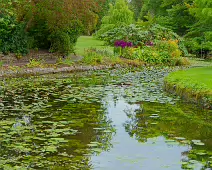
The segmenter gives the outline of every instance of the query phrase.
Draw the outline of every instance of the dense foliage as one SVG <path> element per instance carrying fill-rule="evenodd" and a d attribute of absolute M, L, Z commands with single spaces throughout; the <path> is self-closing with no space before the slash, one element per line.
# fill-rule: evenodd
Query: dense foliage
<path fill-rule="evenodd" d="M 0 51 L 1 51 L 6 54 L 10 52 L 11 51 L 18 54 L 23 53 L 21 54 L 26 54 L 28 51 L 28 46 L 27 41 L 28 43 L 28 38 L 25 32 L 25 24 L 23 23 L 18 23 L 13 16 L 8 15 L 0 14 Z"/>
<path fill-rule="evenodd" d="M 212 9 L 212 0 L 131 0 L 131 4 L 136 10 L 140 12 L 136 19 L 147 20 L 150 18 L 146 16 L 151 16 L 151 21 L 152 21 L 163 26 L 171 29 L 178 34 L 182 36 L 186 37 L 186 45 L 190 53 L 196 54 L 197 56 L 206 57 L 210 56 L 210 52 L 212 51 L 211 41 L 212 43 L 211 35 L 212 21 L 212 17 L 211 13 Z M 138 3 L 142 4 L 142 8 L 138 9 L 136 4 L 140 4 Z"/>
<path fill-rule="evenodd" d="M 75 44 L 78 37 L 84 32 L 88 33 L 94 30 L 98 22 L 98 15 L 101 8 L 107 2 L 104 0 L 98 0 L 100 1 L 92 0 L 64 0 L 60 1 L 56 0 L 20 0 L 16 1 L 10 0 L 8 1 L 4 0 L 0 0 L 0 28 L 1 32 L 0 43 L 1 43 L 0 50 L 4 53 L 12 52 L 19 53 L 26 53 L 29 48 L 41 48 L 50 49 L 51 52 L 60 52 L 66 54 L 73 52 L 73 47 Z M 13 38 L 6 38 L 11 37 Z"/>
<path fill-rule="evenodd" d="M 39 0 L 0 0 L 0 51 L 6 54 L 10 52 L 18 54 L 26 54 L 32 48 L 47 49 L 51 52 L 59 52 L 65 54 L 70 53 L 74 51 L 74 46 L 79 36 L 82 34 L 90 35 L 96 31 L 95 35 L 97 38 L 104 39 L 108 44 L 112 44 L 117 40 L 122 40 L 131 41 L 135 46 L 150 41 L 154 41 L 157 36 L 154 30 L 156 25 L 161 27 L 164 32 L 171 30 L 185 39 L 185 45 L 190 53 L 206 58 L 211 56 L 212 46 L 212 17 L 211 13 L 212 9 L 212 0 L 133 0 L 129 1 L 123 0 Z M 185 50 L 180 40 L 179 47 L 185 55 Z M 179 37 L 175 38 L 167 37 L 161 33 L 162 37 L 168 39 L 180 39 Z"/>
<path fill-rule="evenodd" d="M 182 60 L 181 56 L 185 56 L 189 54 L 188 53 L 184 45 L 184 40 L 170 29 L 168 29 L 157 24 L 154 24 L 150 26 L 144 26 L 149 24 L 139 22 L 139 23 L 130 25 L 123 27 L 119 28 L 115 28 L 101 35 L 100 38 L 106 42 L 108 46 L 109 45 L 115 46 L 115 53 L 125 58 L 132 59 L 137 59 L 148 63 L 163 64 L 177 65 L 182 64 Z"/>
<path fill-rule="evenodd" d="M 104 16 L 102 20 L 102 23 L 100 28 L 96 34 L 97 37 L 101 36 L 104 33 L 114 28 L 119 28 L 123 26 L 128 25 L 132 23 L 133 23 L 133 12 L 129 9 L 127 4 L 125 0 L 116 0 L 115 6 L 111 4 L 110 7 L 108 14 L 109 15 Z"/>

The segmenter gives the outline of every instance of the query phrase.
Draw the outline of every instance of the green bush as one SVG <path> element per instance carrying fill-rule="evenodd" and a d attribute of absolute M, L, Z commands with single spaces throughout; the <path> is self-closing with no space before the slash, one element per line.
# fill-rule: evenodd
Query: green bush
<path fill-rule="evenodd" d="M 114 45 L 115 41 L 120 40 L 131 41 L 134 45 L 138 45 L 143 44 L 146 40 L 147 42 L 148 36 L 148 32 L 141 29 L 141 28 L 134 24 L 132 24 L 118 28 L 110 29 L 112 30 L 108 31 L 100 36 L 98 37 L 101 39 L 108 45 Z"/>
<path fill-rule="evenodd" d="M 144 26 L 140 23 L 136 23 L 138 24 L 133 24 L 119 28 L 115 28 L 111 30 L 106 32 L 106 33 L 101 35 L 100 38 L 101 39 L 108 45 L 114 45 L 114 43 L 118 40 L 123 40 L 132 42 L 134 46 L 145 46 L 147 43 L 152 42 L 156 43 L 155 42 L 164 40 L 175 39 L 177 40 L 179 44 L 179 48 L 184 56 L 188 56 L 188 52 L 186 48 L 185 47 L 183 38 L 182 38 L 178 35 L 169 29 L 168 29 L 157 24 L 155 24 L 148 28 Z"/>
<path fill-rule="evenodd" d="M 78 38 L 80 35 L 82 31 L 82 25 L 78 22 L 73 20 L 68 26 L 62 29 L 55 28 L 54 30 L 49 29 L 45 21 L 39 20 L 38 23 L 39 21 L 38 25 L 33 25 L 35 26 L 31 28 L 30 33 L 31 38 L 32 36 L 33 41 L 31 49 L 32 48 L 38 48 L 49 49 L 50 52 L 58 52 L 62 54 L 66 55 L 70 53 L 74 52 L 74 47 L 76 43 Z"/>
<path fill-rule="evenodd" d="M 67 33 L 60 31 L 56 31 L 58 32 L 53 32 L 49 37 L 49 42 L 50 40 L 51 44 L 49 51 L 52 52 L 57 52 L 62 53 L 67 55 L 68 54 L 73 51 L 73 44 L 71 43 L 69 35 Z"/>
<path fill-rule="evenodd" d="M 26 65 L 28 68 L 41 67 L 43 66 L 44 60 L 34 59 L 30 59 L 28 64 Z"/>
<path fill-rule="evenodd" d="M 4 53 L 5 54 L 9 54 L 7 53 L 11 52 L 19 54 L 27 54 L 28 52 L 28 37 L 26 32 L 25 31 L 25 23 L 18 23 L 14 17 L 8 15 L 2 14 L 0 14 L 0 51 Z"/>
<path fill-rule="evenodd" d="M 89 48 L 91 49 L 87 49 L 85 52 L 84 59 L 83 57 L 83 62 L 87 64 L 98 64 L 102 63 L 103 59 L 103 55 L 97 53 L 96 49 L 94 48 Z"/>
<path fill-rule="evenodd" d="M 101 35 L 101 39 L 105 41 L 107 44 L 115 46 L 114 53 L 125 58 L 132 59 L 136 59 L 148 63 L 155 64 L 159 64 L 178 65 L 185 62 L 181 61 L 182 56 L 187 56 L 188 52 L 184 45 L 184 40 L 174 32 L 157 24 L 154 24 L 150 26 L 143 26 L 143 23 L 136 23 L 138 24 L 133 24 L 120 28 L 116 28 L 105 33 L 105 34 Z M 131 45 L 126 45 L 129 43 Z"/>
<path fill-rule="evenodd" d="M 144 62 L 152 64 L 161 64 L 176 65 L 180 65 L 185 63 L 182 59 L 181 55 L 182 53 L 179 48 L 179 46 L 176 40 L 165 40 L 161 41 L 158 41 L 150 46 L 151 45 L 146 45 L 141 47 L 133 48 L 129 47 L 122 49 L 122 57 L 130 59 L 137 59 Z"/>
<path fill-rule="evenodd" d="M 205 58 L 209 57 L 210 53 L 211 51 L 212 53 L 212 39 L 211 41 L 204 38 L 204 39 L 201 37 L 198 37 L 194 38 L 188 38 L 186 39 L 185 46 L 186 46 L 190 53 L 194 54 L 198 57 Z"/>
<path fill-rule="evenodd" d="M 151 47 L 145 47 L 141 48 L 139 47 L 134 49 L 132 48 L 126 49 L 124 55 L 122 55 L 126 58 L 131 59 L 137 59 L 141 61 L 143 61 L 147 63 L 154 64 L 164 64 L 168 62 L 169 56 L 168 52 L 164 52 L 160 53 L 161 52 L 156 51 Z"/>
<path fill-rule="evenodd" d="M 47 23 L 45 21 L 41 20 L 37 20 L 35 25 L 32 26 L 29 31 L 29 35 L 31 39 L 30 44 L 30 48 L 34 48 L 49 49 L 49 48 L 51 44 L 51 43 L 48 38 L 51 33 L 50 32 L 48 29 Z"/>

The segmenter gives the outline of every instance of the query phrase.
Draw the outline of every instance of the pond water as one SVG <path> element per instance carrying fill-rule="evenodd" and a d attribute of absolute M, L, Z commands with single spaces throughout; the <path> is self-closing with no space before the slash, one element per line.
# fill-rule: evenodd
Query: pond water
<path fill-rule="evenodd" d="M 161 170 L 165 169 L 172 170 L 188 169 L 201 170 L 208 170 L 212 169 L 212 116 L 211 111 L 201 110 L 195 106 L 187 104 L 183 104 L 178 97 L 166 94 L 163 90 L 163 78 L 175 68 L 155 68 L 151 67 L 140 69 L 125 69 L 98 71 L 91 71 L 82 73 L 70 74 L 62 74 L 36 77 L 7 79 L 2 80 L 0 91 L 0 169 L 23 169 L 88 170 Z"/>

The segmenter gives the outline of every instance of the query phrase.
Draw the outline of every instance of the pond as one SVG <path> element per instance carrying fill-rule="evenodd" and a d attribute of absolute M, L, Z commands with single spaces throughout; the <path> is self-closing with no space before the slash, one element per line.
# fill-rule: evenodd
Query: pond
<path fill-rule="evenodd" d="M 195 106 L 184 103 L 177 97 L 166 94 L 163 90 L 163 79 L 170 72 L 178 68 L 158 67 L 147 67 L 140 69 L 123 69 L 99 71 L 90 71 L 82 73 L 60 74 L 36 77 L 7 79 L 2 80 L 0 88 L 0 169 L 24 169 L 87 170 L 161 170 L 165 169 L 174 170 L 186 169 L 203 170 L 210 170 L 212 167 L 212 116 L 211 111 L 201 110 Z"/>

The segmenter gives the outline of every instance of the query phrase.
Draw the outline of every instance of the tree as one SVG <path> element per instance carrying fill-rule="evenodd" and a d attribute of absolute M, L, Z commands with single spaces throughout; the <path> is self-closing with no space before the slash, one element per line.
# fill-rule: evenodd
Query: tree
<path fill-rule="evenodd" d="M 116 0 L 114 7 L 111 3 L 110 8 L 108 14 L 109 15 L 104 16 L 102 20 L 102 24 L 100 30 L 96 33 L 97 37 L 102 34 L 114 28 L 116 28 L 120 27 L 124 25 L 128 25 L 132 23 L 133 23 L 134 18 L 133 13 L 129 8 L 127 2 L 124 0 Z"/>
<path fill-rule="evenodd" d="M 101 8 L 97 14 L 98 14 L 98 21 L 96 29 L 98 29 L 96 30 L 100 29 L 102 18 L 107 15 L 110 7 L 110 4 L 114 5 L 115 4 L 115 0 L 105 0 L 104 2 L 100 3 L 98 3 Z"/>
<path fill-rule="evenodd" d="M 194 26 L 194 27 L 197 26 L 199 27 L 200 25 L 200 30 L 204 32 L 205 31 L 211 31 L 212 21 L 212 1 L 210 0 L 195 0 L 193 5 L 189 6 L 190 12 L 197 20 L 197 22 Z"/>
<path fill-rule="evenodd" d="M 7 11 L 3 13 L 10 13 L 15 10 L 14 15 L 18 23 L 25 23 L 26 26 L 25 31 L 28 32 L 31 40 L 31 47 L 45 48 L 49 48 L 52 52 L 56 51 L 67 54 L 73 51 L 73 47 L 75 44 L 80 34 L 84 31 L 91 32 L 95 28 L 98 21 L 98 13 L 101 9 L 99 4 L 103 4 L 106 0 L 59 0 L 26 0 L 12 1 L 0 0 L 0 8 L 0 13 Z"/>
<path fill-rule="evenodd" d="M 162 15 L 165 15 L 166 13 L 166 9 L 163 9 L 165 8 L 161 6 L 163 1 L 164 0 L 144 0 L 143 3 L 142 8 L 140 14 L 140 19 L 145 20 L 145 16 L 149 15 L 148 14 L 148 13 L 155 17 Z"/>
<path fill-rule="evenodd" d="M 157 22 L 162 25 L 166 27 L 170 28 L 178 34 L 181 35 L 185 35 L 189 29 L 190 26 L 194 24 L 195 20 L 195 18 L 190 14 L 188 6 L 190 5 L 188 4 L 192 4 L 193 0 L 185 0 L 171 1 L 163 0 L 162 6 L 165 8 L 166 8 L 167 14 L 162 16 L 160 16 L 157 18 Z"/>
<path fill-rule="evenodd" d="M 140 15 L 141 9 L 142 9 L 143 1 L 144 0 L 131 0 L 130 3 L 130 8 L 134 13 L 135 20 L 137 21 Z"/>
<path fill-rule="evenodd" d="M 196 22 L 192 25 L 187 35 L 186 36 L 191 39 L 188 40 L 190 40 L 188 46 L 191 52 L 195 52 L 196 53 L 202 57 L 207 57 L 207 56 L 212 49 L 212 29 L 211 31 L 212 25 L 212 1 L 210 0 L 194 0 L 194 2 L 192 5 L 188 6 L 190 13 L 196 18 Z"/>

